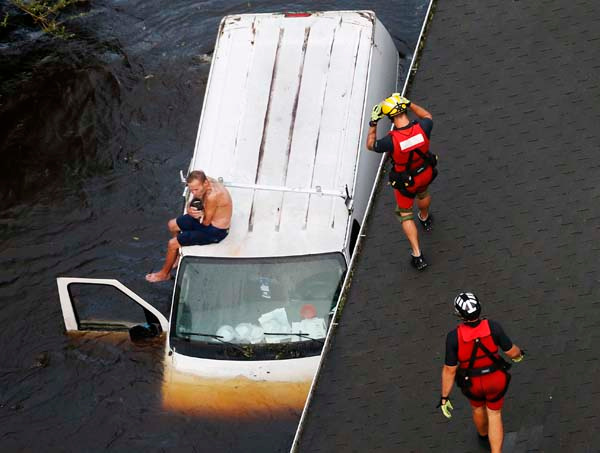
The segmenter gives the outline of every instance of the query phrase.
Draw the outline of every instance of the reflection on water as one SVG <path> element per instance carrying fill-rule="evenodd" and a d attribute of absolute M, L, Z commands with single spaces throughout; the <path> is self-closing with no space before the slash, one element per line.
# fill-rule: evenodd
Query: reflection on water
<path fill-rule="evenodd" d="M 231 2 L 225 0 L 164 2 L 152 0 L 97 0 L 68 22 L 79 37 L 69 42 L 51 40 L 39 33 L 37 27 L 0 28 L 0 179 L 0 323 L 0 451 L 10 451 L 284 451 L 288 451 L 309 384 L 262 384 L 240 380 L 225 384 L 180 377 L 165 380 L 163 339 L 133 344 L 125 333 L 65 335 L 55 282 L 57 276 L 117 278 L 168 316 L 173 283 L 148 285 L 142 277 L 162 260 L 167 238 L 165 223 L 181 209 L 179 170 L 187 168 L 192 152 L 218 24 L 224 14 L 315 9 L 313 1 L 279 2 L 271 0 Z M 319 1 L 319 9 L 373 9 L 390 31 L 402 52 L 413 48 L 429 0 L 349 1 Z"/>

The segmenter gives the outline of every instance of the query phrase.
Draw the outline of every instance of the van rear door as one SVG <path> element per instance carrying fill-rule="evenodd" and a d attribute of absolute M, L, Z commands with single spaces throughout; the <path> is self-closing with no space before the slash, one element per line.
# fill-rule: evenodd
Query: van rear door
<path fill-rule="evenodd" d="M 62 312 L 67 331 L 128 331 L 131 327 L 141 324 L 157 324 L 163 332 L 168 332 L 168 320 L 155 308 L 116 279 L 72 278 L 60 277 L 57 282 Z"/>

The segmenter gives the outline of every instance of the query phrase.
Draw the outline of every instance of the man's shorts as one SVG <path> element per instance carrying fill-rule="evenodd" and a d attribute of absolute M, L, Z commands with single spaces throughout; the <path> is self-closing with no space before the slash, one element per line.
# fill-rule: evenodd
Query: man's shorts
<path fill-rule="evenodd" d="M 409 192 L 417 194 L 424 193 L 427 189 L 432 180 L 433 172 L 432 167 L 428 167 L 425 171 L 414 177 L 415 184 L 407 189 Z M 414 198 L 411 198 L 404 195 L 398 190 L 394 188 L 394 193 L 396 200 L 398 208 L 404 209 L 408 209 L 412 208 L 414 202 Z"/>
<path fill-rule="evenodd" d="M 177 240 L 181 246 L 204 245 L 217 243 L 223 240 L 228 234 L 229 230 L 217 228 L 211 225 L 206 226 L 201 223 L 190 215 L 186 214 L 177 218 L 176 222 L 180 230 L 177 236 Z"/>
<path fill-rule="evenodd" d="M 481 407 L 485 405 L 490 409 L 494 410 L 498 410 L 502 409 L 504 401 L 504 396 L 497 401 L 491 402 L 489 400 L 495 399 L 499 394 L 503 392 L 507 383 L 507 375 L 502 371 L 496 371 L 487 375 L 471 377 L 470 379 L 472 383 L 471 387 L 469 387 L 469 392 L 479 398 L 484 398 L 486 399 L 481 401 L 468 399 L 472 407 Z"/>

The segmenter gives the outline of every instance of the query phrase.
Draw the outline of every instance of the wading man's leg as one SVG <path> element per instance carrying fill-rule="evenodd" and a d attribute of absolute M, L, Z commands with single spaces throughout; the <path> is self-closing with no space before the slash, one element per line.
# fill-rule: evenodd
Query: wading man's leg
<path fill-rule="evenodd" d="M 411 265 L 420 271 L 424 270 L 428 265 L 423 256 L 420 249 L 416 224 L 414 219 L 413 206 L 413 199 L 399 193 L 399 191 L 395 190 L 395 194 L 397 206 L 395 212 L 402 225 L 403 230 L 410 244 L 412 251 Z"/>
<path fill-rule="evenodd" d="M 473 420 L 479 435 L 484 436 L 488 435 L 488 418 L 487 416 L 486 405 L 478 407 L 472 407 L 472 412 Z"/>
<path fill-rule="evenodd" d="M 429 193 L 425 193 L 427 194 L 422 198 L 418 196 L 417 199 L 417 205 L 419 212 L 419 216 L 420 220 L 424 221 L 428 219 L 429 213 L 429 207 L 431 203 L 431 196 Z"/>
<path fill-rule="evenodd" d="M 178 257 L 178 253 L 180 246 L 178 239 L 174 237 L 169 240 L 167 250 L 165 262 L 161 270 L 155 273 L 147 274 L 145 279 L 150 282 L 156 282 L 168 280 L 170 279 L 170 272 L 176 261 Z"/>
<path fill-rule="evenodd" d="M 494 410 L 486 408 L 487 413 L 488 427 L 488 435 L 492 453 L 501 453 L 502 449 L 503 439 L 503 426 L 501 414 L 501 410 Z"/>
<path fill-rule="evenodd" d="M 176 219 L 171 219 L 168 223 L 168 228 L 170 232 L 172 237 L 175 238 L 181 230 L 178 225 L 176 221 Z M 179 263 L 179 259 L 180 257 L 178 253 L 174 262 L 173 261 L 172 269 L 176 269 Z"/>
<path fill-rule="evenodd" d="M 168 228 L 170 232 L 172 237 L 176 237 L 177 235 L 181 230 L 177 224 L 176 219 L 170 219 L 168 223 Z"/>
<path fill-rule="evenodd" d="M 399 217 L 404 232 L 411 246 L 413 256 L 417 257 L 421 255 L 421 252 L 419 247 L 418 236 L 416 225 L 414 221 L 414 215 L 412 209 L 396 208 L 396 213 Z"/>
<path fill-rule="evenodd" d="M 481 437 L 488 436 L 488 418 L 487 416 L 486 405 L 478 407 L 472 407 L 472 413 L 473 421 L 476 427 L 478 433 Z"/>

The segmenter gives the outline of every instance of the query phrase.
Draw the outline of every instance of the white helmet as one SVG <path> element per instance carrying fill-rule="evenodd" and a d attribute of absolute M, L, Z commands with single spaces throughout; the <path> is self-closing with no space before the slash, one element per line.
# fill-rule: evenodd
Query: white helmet
<path fill-rule="evenodd" d="M 481 313 L 481 305 L 476 295 L 470 292 L 461 292 L 455 297 L 454 302 L 454 309 L 456 314 L 462 319 L 466 321 L 474 321 L 478 319 Z"/>

